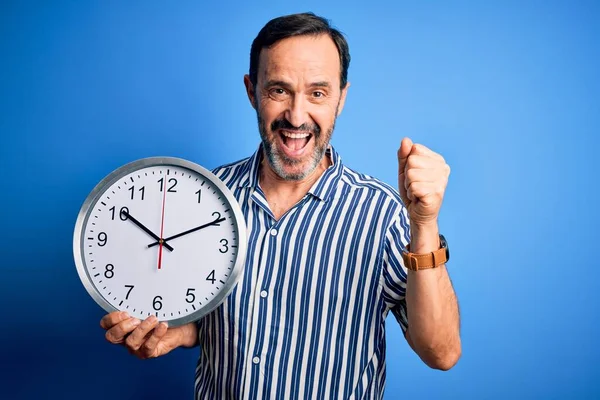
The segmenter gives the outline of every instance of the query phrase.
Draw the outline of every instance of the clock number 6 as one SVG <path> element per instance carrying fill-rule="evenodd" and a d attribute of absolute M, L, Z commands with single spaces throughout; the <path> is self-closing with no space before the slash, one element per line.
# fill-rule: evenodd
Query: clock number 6
<path fill-rule="evenodd" d="M 162 297 L 160 296 L 156 296 L 153 301 L 153 308 L 157 311 L 161 310 L 162 306 L 162 301 L 161 303 Z"/>

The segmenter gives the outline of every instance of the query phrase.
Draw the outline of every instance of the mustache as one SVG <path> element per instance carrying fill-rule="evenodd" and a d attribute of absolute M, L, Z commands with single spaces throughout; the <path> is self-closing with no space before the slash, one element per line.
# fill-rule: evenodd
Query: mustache
<path fill-rule="evenodd" d="M 277 119 L 272 122 L 270 127 L 272 132 L 281 129 L 291 131 L 312 132 L 315 136 L 319 136 L 321 132 L 320 128 L 317 124 L 313 124 L 305 123 L 297 127 L 293 125 L 286 119 Z"/>

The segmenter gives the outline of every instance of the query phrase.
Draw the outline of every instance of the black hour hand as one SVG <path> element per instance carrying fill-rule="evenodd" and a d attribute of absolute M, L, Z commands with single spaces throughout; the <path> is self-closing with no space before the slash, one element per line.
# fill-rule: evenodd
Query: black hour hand
<path fill-rule="evenodd" d="M 167 241 L 172 240 L 191 233 L 205 228 L 211 226 L 216 225 L 214 226 L 219 226 L 220 222 L 226 221 L 225 220 L 225 218 L 221 217 L 209 223 L 204 224 L 200 226 L 193 228 L 175 235 L 169 237 L 164 239 L 164 241 Z M 159 244 L 159 242 L 158 241 L 148 245 L 149 248 L 155 246 Z"/>

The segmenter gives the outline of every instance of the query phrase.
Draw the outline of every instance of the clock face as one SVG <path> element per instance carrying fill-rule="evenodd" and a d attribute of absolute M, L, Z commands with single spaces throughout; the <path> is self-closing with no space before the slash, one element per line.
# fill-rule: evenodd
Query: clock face
<path fill-rule="evenodd" d="M 173 327 L 196 320 L 218 306 L 235 285 L 244 261 L 246 246 L 245 223 L 237 202 L 224 184 L 210 172 L 195 164 L 181 159 L 159 157 L 144 159 L 125 165 L 112 173 L 96 186 L 83 205 L 76 224 L 74 239 L 74 252 L 78 273 L 89 294 L 108 312 L 119 310 L 126 311 L 133 317 L 144 319 L 153 314 Z"/>

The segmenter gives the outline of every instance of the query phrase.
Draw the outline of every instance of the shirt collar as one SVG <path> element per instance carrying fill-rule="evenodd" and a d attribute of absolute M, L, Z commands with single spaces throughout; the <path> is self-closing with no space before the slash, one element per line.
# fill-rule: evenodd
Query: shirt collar
<path fill-rule="evenodd" d="M 325 155 L 330 158 L 332 164 L 328 167 L 317 181 L 316 181 L 308 192 L 310 194 L 322 201 L 328 201 L 332 196 L 342 175 L 343 167 L 341 158 L 332 145 L 329 145 Z M 246 162 L 244 166 L 245 169 L 239 182 L 239 187 L 245 187 L 258 188 L 259 184 L 259 173 L 263 155 L 262 143 L 252 156 Z"/>

